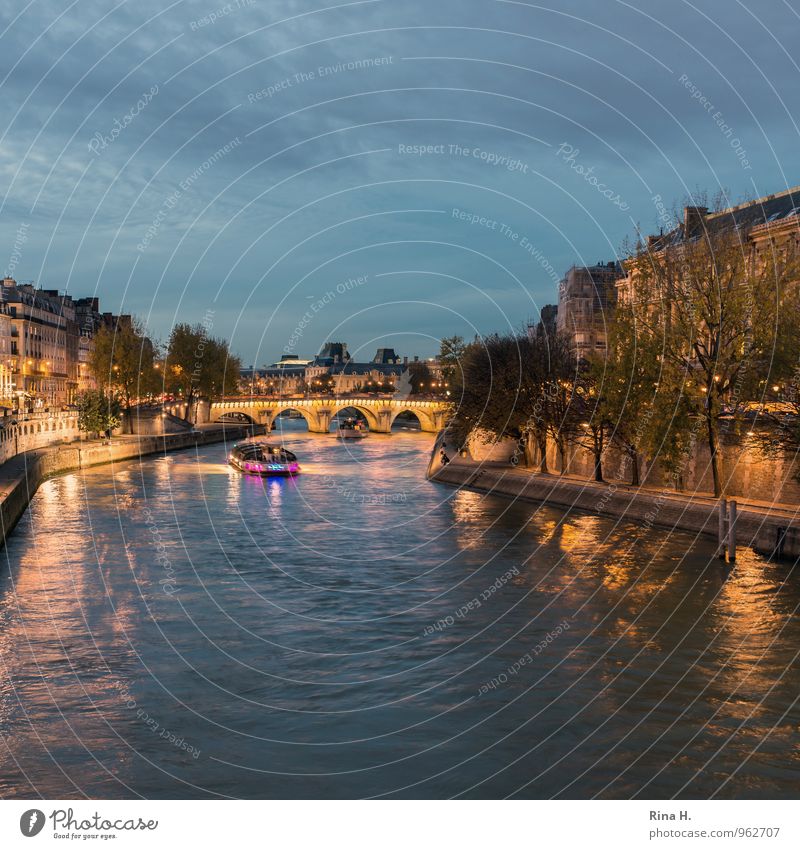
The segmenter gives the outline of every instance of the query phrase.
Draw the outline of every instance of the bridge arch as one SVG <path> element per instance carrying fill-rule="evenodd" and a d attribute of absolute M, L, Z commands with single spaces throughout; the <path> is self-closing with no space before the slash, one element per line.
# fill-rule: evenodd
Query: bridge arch
<path fill-rule="evenodd" d="M 374 410 L 356 403 L 349 403 L 345 400 L 339 405 L 331 407 L 331 420 L 346 410 L 355 410 L 364 416 L 371 431 L 378 430 L 380 423 L 379 419 Z"/>
<path fill-rule="evenodd" d="M 310 432 L 315 432 L 318 428 L 318 420 L 314 413 L 313 409 L 310 410 L 302 406 L 297 406 L 290 403 L 283 405 L 277 405 L 273 408 L 269 410 L 269 414 L 267 423 L 268 429 L 275 422 L 282 413 L 289 411 L 294 411 L 300 414 L 305 421 Z"/>
<path fill-rule="evenodd" d="M 421 407 L 416 405 L 412 405 L 403 406 L 392 410 L 391 426 L 393 425 L 397 417 L 403 413 L 408 412 L 413 414 L 419 420 L 421 431 L 434 432 L 438 430 L 435 422 L 431 414 Z"/>
<path fill-rule="evenodd" d="M 226 409 L 216 413 L 211 420 L 214 422 L 230 422 L 238 420 L 252 424 L 260 422 L 257 411 L 238 409 Z"/>

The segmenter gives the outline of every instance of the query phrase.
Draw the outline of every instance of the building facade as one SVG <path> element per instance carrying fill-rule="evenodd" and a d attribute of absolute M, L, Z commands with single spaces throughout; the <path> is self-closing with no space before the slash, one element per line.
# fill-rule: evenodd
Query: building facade
<path fill-rule="evenodd" d="M 655 255 L 674 250 L 680 250 L 681 245 L 703 233 L 718 230 L 736 230 L 747 253 L 749 261 L 757 268 L 763 265 L 767 257 L 783 256 L 800 251 L 800 186 L 786 191 L 766 196 L 712 213 L 704 206 L 685 206 L 683 223 L 666 233 L 648 236 L 646 248 L 647 252 Z M 626 269 L 626 274 L 617 281 L 617 297 L 620 302 L 631 302 L 635 295 L 635 267 L 632 263 Z"/>
<path fill-rule="evenodd" d="M 624 274 L 618 262 L 608 262 L 586 267 L 573 266 L 567 272 L 559 287 L 559 302 L 555 314 L 556 328 L 570 338 L 572 348 L 580 359 L 585 359 L 592 355 L 604 355 L 607 349 L 607 325 L 616 304 L 616 283 Z"/>
<path fill-rule="evenodd" d="M 12 352 L 12 323 L 10 315 L 5 305 L 0 304 L 0 406 L 7 408 L 15 408 L 14 392 L 15 388 L 14 372 L 15 368 L 15 358 Z"/>
<path fill-rule="evenodd" d="M 103 317 L 99 311 L 99 300 L 95 297 L 86 297 L 75 301 L 76 320 L 79 334 L 78 343 L 78 392 L 83 393 L 97 388 L 97 384 L 91 369 L 91 359 L 95 336 L 104 323 Z"/>
<path fill-rule="evenodd" d="M 4 278 L 0 295 L 2 310 L 11 322 L 10 337 L 14 406 L 27 410 L 56 409 L 74 402 L 78 389 L 78 344 L 79 334 L 74 303 L 70 297 L 53 290 L 41 290 L 29 284 L 18 284 L 13 278 Z"/>

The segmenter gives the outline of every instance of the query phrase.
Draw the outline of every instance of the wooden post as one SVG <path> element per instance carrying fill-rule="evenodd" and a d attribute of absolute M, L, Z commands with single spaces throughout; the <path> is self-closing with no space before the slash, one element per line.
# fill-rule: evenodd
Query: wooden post
<path fill-rule="evenodd" d="M 735 562 L 736 558 L 736 531 L 737 503 L 735 500 L 731 500 L 729 509 L 728 528 L 728 558 L 729 562 Z"/>
<path fill-rule="evenodd" d="M 719 501 L 718 524 L 718 555 L 719 559 L 725 559 L 726 536 L 726 525 L 727 503 L 725 498 L 721 497 Z"/>

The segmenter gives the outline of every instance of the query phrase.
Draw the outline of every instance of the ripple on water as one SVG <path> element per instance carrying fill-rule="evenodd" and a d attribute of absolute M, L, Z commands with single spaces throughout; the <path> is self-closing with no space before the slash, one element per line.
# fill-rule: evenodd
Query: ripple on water
<path fill-rule="evenodd" d="M 244 478 L 225 465 L 225 446 L 210 446 L 161 458 L 46 481 L 6 547 L 7 567 L 0 578 L 0 713 L 7 749 L 0 757 L 0 792 L 5 795 L 161 796 L 518 796 L 543 797 L 797 796 L 800 765 L 796 749 L 800 593 L 788 569 L 745 551 L 732 571 L 714 559 L 713 546 L 685 534 L 646 533 L 630 524 L 440 487 L 423 479 L 431 437 L 406 431 L 353 446 L 306 434 L 287 421 L 283 437 L 300 458 L 305 472 L 290 482 Z M 186 745 L 175 745 L 152 731 L 154 724 Z"/>

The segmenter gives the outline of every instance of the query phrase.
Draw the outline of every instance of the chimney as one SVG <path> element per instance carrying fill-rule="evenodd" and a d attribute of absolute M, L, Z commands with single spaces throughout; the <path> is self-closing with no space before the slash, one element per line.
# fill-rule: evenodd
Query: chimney
<path fill-rule="evenodd" d="M 686 206 L 684 209 L 684 232 L 687 236 L 698 231 L 701 227 L 705 218 L 708 213 L 708 208 L 703 206 Z"/>
<path fill-rule="evenodd" d="M 419 358 L 416 354 L 414 357 L 414 363 L 419 362 Z"/>
<path fill-rule="evenodd" d="M 403 359 L 403 365 L 406 366 L 408 365 L 408 356 L 404 356 Z"/>

